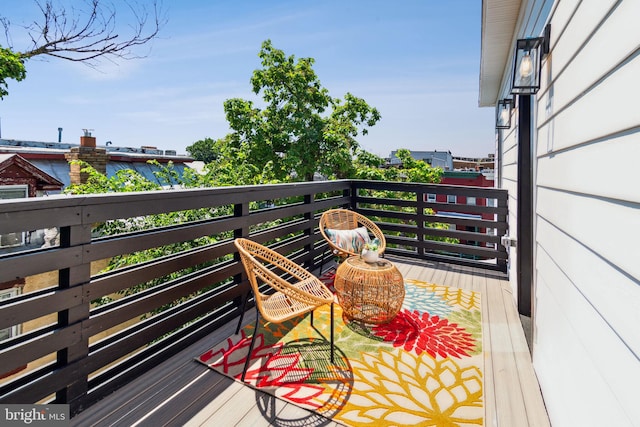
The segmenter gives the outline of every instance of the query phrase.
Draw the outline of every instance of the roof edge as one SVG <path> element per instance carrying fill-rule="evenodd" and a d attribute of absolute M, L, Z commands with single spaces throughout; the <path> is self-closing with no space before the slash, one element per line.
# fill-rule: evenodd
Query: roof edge
<path fill-rule="evenodd" d="M 520 11 L 522 0 L 482 0 L 481 51 L 479 82 L 479 98 L 478 103 L 480 107 L 495 106 L 499 95 L 505 70 L 513 47 L 514 34 Z"/>

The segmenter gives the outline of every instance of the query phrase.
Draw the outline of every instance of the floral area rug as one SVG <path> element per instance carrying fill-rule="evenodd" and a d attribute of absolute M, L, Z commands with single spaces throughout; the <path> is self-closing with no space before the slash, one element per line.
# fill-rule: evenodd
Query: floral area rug
<path fill-rule="evenodd" d="M 337 303 L 335 307 L 334 363 L 330 363 L 330 311 L 328 306 L 316 309 L 312 327 L 309 315 L 281 324 L 260 324 L 245 381 L 249 385 L 344 424 L 352 426 L 468 426 L 483 425 L 483 367 L 480 293 L 412 280 L 405 280 L 405 298 L 402 310 L 389 324 L 369 325 L 347 321 Z M 254 328 L 252 324 L 201 355 L 199 361 L 224 374 L 240 380 Z"/>

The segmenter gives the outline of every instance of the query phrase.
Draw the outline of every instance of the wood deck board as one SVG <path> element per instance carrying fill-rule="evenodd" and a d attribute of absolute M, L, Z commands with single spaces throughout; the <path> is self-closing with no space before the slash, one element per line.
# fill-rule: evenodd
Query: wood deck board
<path fill-rule="evenodd" d="M 192 426 L 246 426 L 279 425 L 336 426 L 340 424 L 239 383 L 216 372 L 197 362 L 195 358 L 215 344 L 233 333 L 236 325 L 233 321 L 209 336 L 162 363 L 139 378 L 72 418 L 71 424 L 75 426 Z M 483 346 L 485 354 L 484 380 L 485 426 L 548 426 L 549 422 L 508 282 L 495 272 L 431 262 L 392 258 L 405 278 L 473 290 L 482 294 Z M 253 311 L 248 311 L 245 322 L 253 322 Z"/>
<path fill-rule="evenodd" d="M 220 378 L 213 386 L 209 388 L 197 399 L 185 402 L 181 400 L 182 407 L 178 406 L 177 412 L 168 422 L 161 425 L 174 426 L 184 426 L 191 422 L 194 418 L 194 414 L 207 413 L 206 409 L 211 402 L 215 402 L 218 407 L 224 403 L 219 398 L 226 390 L 230 390 L 243 388 L 243 386 L 235 382 L 230 378 L 219 375 L 215 375 Z M 176 406 L 172 404 L 172 410 Z"/>
<path fill-rule="evenodd" d="M 519 322 L 520 317 L 513 303 L 513 296 L 510 289 L 506 289 L 503 285 L 503 291 L 504 305 L 512 346 L 512 353 L 515 360 L 516 370 L 525 407 L 526 412 L 531 425 L 540 426 L 550 426 L 548 417 L 546 413 L 542 414 L 536 408 L 544 405 L 541 393 L 539 391 L 539 384 L 533 368 L 529 349 L 524 332 Z M 531 391 L 537 389 L 537 393 Z"/>
<path fill-rule="evenodd" d="M 484 369 L 484 391 L 485 413 L 485 425 L 492 426 L 497 425 L 497 421 L 496 408 L 498 403 L 496 402 L 495 387 L 493 379 L 494 370 L 490 352 L 492 332 L 490 325 L 489 302 L 483 299 L 482 304 L 483 339 L 483 351 L 485 364 Z M 487 293 L 488 279 L 482 276 L 481 280 L 475 280 L 473 286 L 474 290 L 480 292 L 485 297 Z"/>
<path fill-rule="evenodd" d="M 214 400 L 210 400 L 206 406 L 205 406 L 193 416 L 183 425 L 193 427 L 204 425 L 206 425 L 207 421 L 211 419 L 223 406 L 233 406 L 232 402 L 232 398 L 237 395 L 238 391 L 242 388 L 246 388 L 230 379 L 229 380 L 233 383 L 219 394 Z M 213 373 L 217 376 L 222 376 L 216 372 Z"/>
<path fill-rule="evenodd" d="M 241 387 L 233 396 L 230 402 L 217 409 L 202 425 L 221 426 L 233 426 L 238 425 L 241 421 L 252 409 L 257 407 L 256 400 L 260 399 L 261 393 L 256 393 L 256 391 L 250 387 Z M 265 425 L 272 424 L 273 416 L 268 417 L 269 414 L 259 410 L 254 414 L 254 420 L 263 420 Z"/>
<path fill-rule="evenodd" d="M 496 411 L 497 425 L 518 425 L 518 418 L 527 418 L 524 404 L 520 390 L 514 355 L 508 327 L 506 313 L 502 305 L 504 300 L 499 286 L 492 286 L 488 282 L 487 291 L 487 302 L 489 306 L 489 320 L 492 330 L 490 346 L 490 358 L 494 367 L 493 372 L 493 382 L 495 386 L 495 395 L 496 403 L 506 404 Z"/>

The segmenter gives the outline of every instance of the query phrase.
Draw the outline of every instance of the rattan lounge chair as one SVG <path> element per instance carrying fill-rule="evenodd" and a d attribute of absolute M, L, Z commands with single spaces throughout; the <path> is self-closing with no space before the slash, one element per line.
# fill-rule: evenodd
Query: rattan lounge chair
<path fill-rule="evenodd" d="M 334 363 L 334 324 L 334 294 L 315 276 L 297 264 L 278 253 L 264 246 L 250 240 L 238 237 L 234 242 L 239 252 L 243 264 L 247 273 L 256 304 L 256 324 L 242 375 L 243 382 L 250 362 L 255 340 L 260 322 L 260 316 L 269 322 L 281 323 L 306 313 L 311 313 L 311 322 L 313 326 L 313 309 L 329 303 L 331 307 L 331 363 Z M 236 333 L 240 330 L 245 309 L 243 305 Z M 262 283 L 267 284 L 271 289 L 263 293 L 259 288 Z M 282 276 L 290 278 L 285 280 Z M 244 305 L 248 299 L 247 295 Z"/>
<path fill-rule="evenodd" d="M 367 237 L 371 240 L 378 239 L 378 253 L 381 257 L 386 248 L 386 241 L 383 233 L 375 223 L 363 215 L 353 211 L 345 209 L 332 209 L 324 212 L 321 217 L 319 223 L 320 233 L 327 242 L 333 253 L 342 259 L 352 256 L 360 254 L 362 248 L 357 244 L 352 243 L 350 238 L 335 239 L 336 231 L 341 232 L 351 232 L 363 226 L 366 231 Z"/>

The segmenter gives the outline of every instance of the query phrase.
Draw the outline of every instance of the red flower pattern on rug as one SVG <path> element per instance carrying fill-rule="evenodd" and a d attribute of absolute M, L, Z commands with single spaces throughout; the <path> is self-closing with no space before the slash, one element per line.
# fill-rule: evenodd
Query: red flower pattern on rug
<path fill-rule="evenodd" d="M 306 383 L 314 370 L 299 367 L 300 354 L 282 354 L 283 343 L 279 342 L 272 345 L 266 345 L 264 341 L 264 335 L 260 333 L 256 336 L 256 341 L 251 355 L 252 363 L 246 373 L 245 380 L 260 388 L 281 388 L 280 396 L 294 403 L 310 408 L 316 408 L 320 406 L 314 399 L 324 391 L 324 387 L 314 385 Z M 215 350 L 210 350 L 199 357 L 200 361 L 207 364 L 212 368 L 217 369 L 240 380 L 251 338 L 246 336 L 245 330 L 242 330 L 238 342 L 234 341 L 233 336 L 227 339 L 225 345 Z"/>
<path fill-rule="evenodd" d="M 407 352 L 415 351 L 417 356 L 426 351 L 433 359 L 438 355 L 444 358 L 451 356 L 459 358 L 470 355 L 466 352 L 475 349 L 475 341 L 472 335 L 456 324 L 438 316 L 432 316 L 427 312 L 422 313 L 417 310 L 411 311 L 404 309 L 390 323 L 375 326 L 372 331 L 374 335 L 381 338 L 385 341 L 392 343 L 394 347 L 401 347 Z"/>

